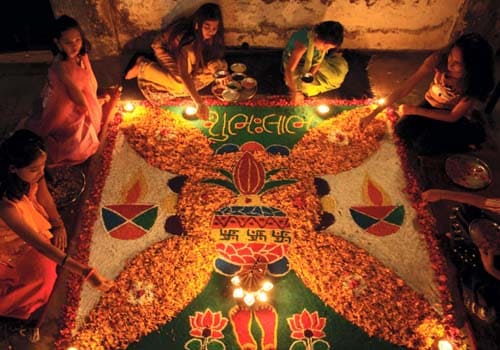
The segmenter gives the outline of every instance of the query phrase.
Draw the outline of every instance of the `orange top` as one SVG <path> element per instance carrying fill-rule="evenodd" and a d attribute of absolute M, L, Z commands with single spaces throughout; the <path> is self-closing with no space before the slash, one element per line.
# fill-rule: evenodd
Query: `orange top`
<path fill-rule="evenodd" d="M 4 198 L 3 201 L 7 201 L 14 205 L 16 209 L 29 226 L 33 227 L 40 235 L 44 239 L 49 240 L 53 237 L 50 231 L 51 225 L 48 220 L 48 216 L 43 206 L 37 201 L 36 194 L 39 186 L 36 184 L 31 186 L 29 193 L 25 195 L 18 201 L 10 201 Z M 4 264 L 13 267 L 15 266 L 16 257 L 21 256 L 31 246 L 18 235 L 0 218 L 0 264 Z"/>

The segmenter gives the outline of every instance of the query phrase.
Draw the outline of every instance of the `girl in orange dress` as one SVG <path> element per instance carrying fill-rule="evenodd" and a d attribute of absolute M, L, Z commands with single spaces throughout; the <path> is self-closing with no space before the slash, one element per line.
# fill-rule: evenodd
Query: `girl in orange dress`
<path fill-rule="evenodd" d="M 78 262 L 67 255 L 64 251 L 67 245 L 65 228 L 49 192 L 44 177 L 44 171 L 47 155 L 41 138 L 30 131 L 23 129 L 17 131 L 0 146 L 0 316 L 23 320 L 27 320 L 48 301 L 56 279 L 56 264 L 85 277 L 96 288 L 104 290 L 111 286 L 109 282 L 92 268 Z"/>
<path fill-rule="evenodd" d="M 49 166 L 74 165 L 83 162 L 95 153 L 100 145 L 98 135 L 101 129 L 102 110 L 101 105 L 97 97 L 97 82 L 90 63 L 87 53 L 89 46 L 77 21 L 70 17 L 63 15 L 56 20 L 54 41 L 58 50 L 48 73 L 48 81 L 42 93 L 42 110 L 40 114 L 35 114 L 27 123 L 28 128 L 43 137 L 46 141 L 49 157 L 48 162 Z"/>

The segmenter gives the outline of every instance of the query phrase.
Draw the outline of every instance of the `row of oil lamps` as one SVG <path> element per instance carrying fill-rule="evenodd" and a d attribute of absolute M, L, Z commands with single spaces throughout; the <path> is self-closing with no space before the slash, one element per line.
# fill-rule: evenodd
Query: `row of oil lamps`
<path fill-rule="evenodd" d="M 192 118 L 196 116 L 197 112 L 197 107 L 196 107 L 192 105 L 189 105 L 184 108 L 183 115 L 187 118 Z M 322 116 L 323 116 L 327 115 L 330 111 L 330 107 L 325 104 L 321 104 L 316 107 L 316 109 L 317 113 Z M 135 107 L 134 103 L 130 101 L 126 101 L 123 105 L 123 110 L 127 112 L 131 112 L 134 111 Z M 378 100 L 377 99 L 377 104 L 379 105 L 383 105 L 385 104 L 385 100 L 386 99 L 382 98 Z"/>

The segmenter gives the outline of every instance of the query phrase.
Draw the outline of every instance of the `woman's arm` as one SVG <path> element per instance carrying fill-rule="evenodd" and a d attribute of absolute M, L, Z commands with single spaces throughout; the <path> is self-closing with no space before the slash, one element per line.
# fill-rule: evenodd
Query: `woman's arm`
<path fill-rule="evenodd" d="M 483 266 L 488 273 L 498 280 L 500 280 L 500 270 L 499 270 L 495 267 L 494 262 L 495 255 L 493 251 L 486 251 L 480 250 L 481 259 Z"/>
<path fill-rule="evenodd" d="M 181 79 L 189 93 L 191 97 L 196 104 L 198 108 L 198 117 L 201 119 L 208 119 L 208 107 L 204 103 L 195 86 L 190 74 L 190 69 L 192 64 L 189 60 L 187 49 L 183 48 L 181 51 L 177 60 L 178 67 Z"/>
<path fill-rule="evenodd" d="M 409 94 L 421 80 L 430 74 L 434 70 L 438 63 L 440 57 L 440 53 L 435 53 L 426 58 L 426 59 L 418 69 L 402 84 L 395 90 L 385 99 L 385 103 L 381 105 L 375 109 L 367 116 L 361 119 L 360 124 L 360 128 L 363 129 L 381 112 L 388 106 L 392 104 Z"/>
<path fill-rule="evenodd" d="M 422 116 L 427 118 L 451 123 L 455 122 L 468 113 L 474 108 L 475 102 L 472 98 L 464 97 L 459 102 L 452 110 L 433 109 L 410 105 L 403 104 L 399 107 L 398 112 L 399 116 L 410 115 L 417 115 Z"/>
<path fill-rule="evenodd" d="M 43 177 L 38 184 L 38 190 L 36 196 L 38 201 L 45 209 L 48 215 L 52 228 L 51 230 L 54 235 L 54 243 L 56 247 L 62 250 L 65 250 L 67 243 L 67 235 L 65 227 L 63 222 L 57 209 L 52 196 L 48 190 L 46 181 Z"/>
<path fill-rule="evenodd" d="M 302 42 L 296 41 L 293 49 L 285 67 L 284 76 L 285 82 L 289 90 L 290 95 L 292 99 L 292 102 L 297 103 L 303 102 L 303 94 L 299 91 L 294 78 L 294 74 L 302 57 L 306 53 L 307 48 Z M 302 101 L 299 100 L 302 99 Z"/>
<path fill-rule="evenodd" d="M 422 200 L 429 202 L 433 202 L 441 200 L 449 200 L 471 205 L 500 214 L 500 198 L 487 198 L 483 196 L 475 194 L 470 193 L 436 189 L 430 189 L 422 193 Z"/>
<path fill-rule="evenodd" d="M 151 46 L 154 52 L 157 61 L 159 65 L 167 71 L 171 73 L 171 75 L 177 82 L 181 83 L 178 72 L 178 65 L 175 59 L 172 55 L 167 49 L 168 45 L 169 32 L 164 32 L 157 36 L 153 42 Z M 173 46 L 177 46 L 179 44 L 180 36 L 174 40 Z"/>
<path fill-rule="evenodd" d="M 482 196 L 475 194 L 464 192 L 451 191 L 447 190 L 435 189 L 431 189 L 422 193 L 422 200 L 429 202 L 433 202 L 441 200 L 448 200 L 458 202 L 475 206 L 480 208 L 484 207 L 486 199 Z"/>
<path fill-rule="evenodd" d="M 4 201 L 0 203 L 0 216 L 9 227 L 11 229 L 26 242 L 42 254 L 65 268 L 79 275 L 86 277 L 93 286 L 99 289 L 104 290 L 110 288 L 110 283 L 93 269 L 80 263 L 49 242 L 41 238 L 34 228 L 27 224 L 15 207 L 10 203 Z"/>

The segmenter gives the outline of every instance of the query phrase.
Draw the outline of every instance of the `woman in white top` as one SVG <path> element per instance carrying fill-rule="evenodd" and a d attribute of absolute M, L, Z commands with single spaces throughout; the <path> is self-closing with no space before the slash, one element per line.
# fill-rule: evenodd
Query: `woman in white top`
<path fill-rule="evenodd" d="M 406 145 L 420 154 L 430 154 L 454 152 L 459 152 L 467 150 L 469 145 L 477 145 L 483 142 L 485 138 L 485 133 L 482 125 L 471 118 L 471 113 L 480 102 L 485 100 L 494 86 L 493 49 L 486 40 L 476 33 L 463 35 L 444 52 L 437 52 L 428 57 L 415 73 L 387 98 L 387 103 L 374 111 L 361 121 L 361 128 L 365 127 L 372 119 L 388 105 L 409 94 L 416 85 L 425 77 L 434 71 L 434 77 L 425 95 L 425 101 L 419 105 L 401 104 L 397 110 L 401 118 L 395 128 L 395 132 Z"/>

